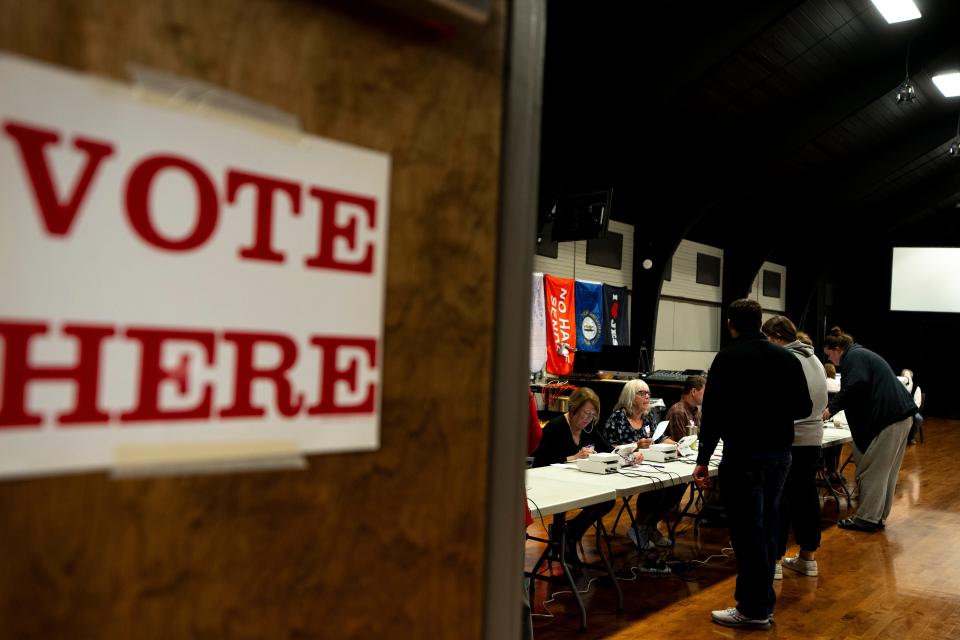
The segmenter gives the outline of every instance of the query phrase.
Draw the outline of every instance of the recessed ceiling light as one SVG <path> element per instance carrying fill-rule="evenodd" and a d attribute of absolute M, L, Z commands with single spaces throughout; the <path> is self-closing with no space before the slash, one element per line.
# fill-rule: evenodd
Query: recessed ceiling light
<path fill-rule="evenodd" d="M 912 0 L 871 0 L 875 6 L 887 22 L 891 24 L 916 19 L 921 17 L 921 13 Z"/>
<path fill-rule="evenodd" d="M 954 71 L 933 76 L 932 80 L 945 97 L 955 97 L 960 96 L 960 72 Z"/>

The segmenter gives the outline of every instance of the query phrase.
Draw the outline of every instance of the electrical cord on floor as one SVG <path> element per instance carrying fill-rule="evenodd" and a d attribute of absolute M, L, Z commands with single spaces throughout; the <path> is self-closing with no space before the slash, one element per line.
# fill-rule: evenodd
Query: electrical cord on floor
<path fill-rule="evenodd" d="M 711 560 L 715 558 L 722 558 L 724 562 L 733 556 L 733 547 L 725 547 L 720 549 L 720 554 L 714 554 L 709 556 L 704 560 L 692 560 L 686 561 L 690 563 L 704 566 L 710 563 Z"/>
<path fill-rule="evenodd" d="M 555 601 L 556 597 L 560 595 L 571 595 L 574 593 L 570 590 L 566 589 L 560 591 L 554 592 L 550 598 L 541 603 L 547 613 L 531 613 L 531 617 L 542 617 L 551 619 L 555 617 L 549 609 L 547 605 Z M 607 576 L 596 576 L 589 579 L 585 588 L 583 589 L 577 589 L 577 593 L 584 595 L 588 593 L 593 583 L 599 579 L 609 577 Z"/>

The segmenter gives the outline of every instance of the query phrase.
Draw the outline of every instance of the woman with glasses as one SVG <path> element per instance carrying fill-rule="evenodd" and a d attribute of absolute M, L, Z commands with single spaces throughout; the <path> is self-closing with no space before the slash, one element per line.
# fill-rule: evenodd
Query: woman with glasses
<path fill-rule="evenodd" d="M 612 452 L 612 447 L 602 436 L 597 428 L 600 404 L 597 394 L 593 390 L 583 387 L 573 392 L 569 399 L 567 411 L 551 420 L 545 425 L 540 442 L 533 455 L 533 468 L 557 463 L 570 462 L 587 457 L 593 452 Z M 614 507 L 615 500 L 584 507 L 578 515 L 566 523 L 567 559 L 576 559 L 576 545 L 589 527 Z"/>
<path fill-rule="evenodd" d="M 604 427 L 604 438 L 613 445 L 636 443 L 639 449 L 647 449 L 652 444 L 676 444 L 673 440 L 662 435 L 654 441 L 655 426 L 649 412 L 650 406 L 650 389 L 644 381 L 635 378 L 625 384 L 613 412 Z M 669 546 L 673 544 L 670 538 L 662 534 L 658 528 L 659 521 L 665 517 L 666 512 L 677 506 L 687 486 L 682 484 L 636 495 L 636 519 L 626 534 L 640 550 L 648 550 L 658 546 Z"/>

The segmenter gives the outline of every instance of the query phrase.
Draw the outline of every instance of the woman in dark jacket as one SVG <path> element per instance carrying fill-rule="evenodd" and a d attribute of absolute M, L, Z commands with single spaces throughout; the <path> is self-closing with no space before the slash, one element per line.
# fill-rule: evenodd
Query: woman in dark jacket
<path fill-rule="evenodd" d="M 544 427 L 540 442 L 534 453 L 533 467 L 540 467 L 558 463 L 570 462 L 586 457 L 595 452 L 610 452 L 613 448 L 601 435 L 597 426 L 600 410 L 600 400 L 592 389 L 578 388 L 570 397 L 567 412 L 550 420 Z M 576 559 L 576 545 L 589 527 L 613 508 L 615 500 L 584 507 L 578 515 L 566 523 L 567 558 Z"/>
<path fill-rule="evenodd" d="M 902 463 L 913 415 L 917 412 L 916 405 L 887 362 L 878 355 L 856 343 L 838 327 L 834 327 L 824 340 L 824 353 L 842 372 L 840 390 L 829 403 L 822 416 L 825 420 L 844 409 L 853 440 L 852 448 L 860 491 L 859 507 L 856 516 L 841 520 L 838 524 L 841 528 L 871 532 L 883 528 L 892 506 L 898 474 Z"/>

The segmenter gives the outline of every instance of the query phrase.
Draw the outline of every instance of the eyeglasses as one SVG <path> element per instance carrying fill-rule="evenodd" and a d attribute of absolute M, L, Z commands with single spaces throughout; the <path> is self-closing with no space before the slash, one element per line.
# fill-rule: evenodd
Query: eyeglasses
<path fill-rule="evenodd" d="M 581 412 L 582 417 L 586 417 L 592 420 L 593 419 L 597 417 L 597 414 L 591 411 L 585 411 Z"/>
<path fill-rule="evenodd" d="M 641 390 L 637 392 L 637 395 L 641 397 L 650 397 L 652 393 L 648 390 Z"/>

